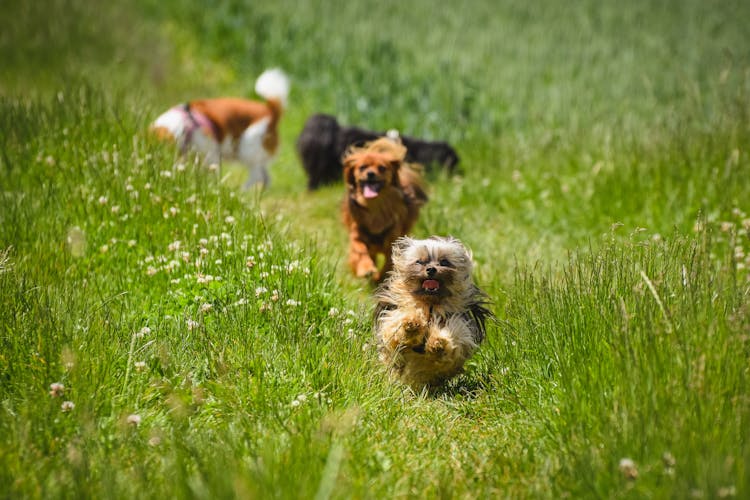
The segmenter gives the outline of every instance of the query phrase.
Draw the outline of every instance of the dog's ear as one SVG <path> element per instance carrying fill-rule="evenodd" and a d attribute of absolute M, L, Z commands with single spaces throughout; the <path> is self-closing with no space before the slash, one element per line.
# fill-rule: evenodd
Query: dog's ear
<path fill-rule="evenodd" d="M 355 188 L 356 182 L 354 174 L 357 155 L 350 152 L 345 153 L 342 159 L 342 163 L 344 167 L 343 172 L 343 180 L 346 185 L 350 188 Z"/>
<path fill-rule="evenodd" d="M 392 246 L 392 258 L 399 258 L 403 253 L 406 249 L 412 245 L 414 240 L 407 236 L 402 236 L 395 240 Z"/>
<path fill-rule="evenodd" d="M 392 171 L 391 182 L 393 186 L 400 187 L 400 174 L 399 174 L 402 163 L 401 159 L 395 158 L 391 158 L 388 164 Z"/>

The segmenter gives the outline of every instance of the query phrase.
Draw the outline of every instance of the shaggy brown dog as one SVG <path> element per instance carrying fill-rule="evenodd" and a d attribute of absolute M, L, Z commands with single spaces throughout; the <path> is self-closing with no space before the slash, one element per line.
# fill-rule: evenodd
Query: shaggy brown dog
<path fill-rule="evenodd" d="M 489 299 L 472 281 L 472 254 L 458 239 L 435 237 L 423 240 L 415 240 L 405 237 L 396 241 L 393 250 L 394 269 L 376 292 L 378 302 L 375 312 L 375 332 L 378 343 L 380 360 L 386 365 L 393 376 L 416 389 L 438 386 L 462 371 L 464 365 L 485 337 L 485 321 L 494 317 L 486 305 Z"/>
<path fill-rule="evenodd" d="M 391 246 L 396 239 L 407 234 L 417 220 L 420 209 L 428 199 L 423 184 L 420 166 L 404 163 L 406 148 L 399 142 L 386 138 L 381 138 L 362 147 L 350 149 L 344 158 L 344 181 L 348 189 L 342 207 L 343 221 L 349 232 L 349 264 L 355 276 L 380 281 L 391 268 Z M 377 269 L 377 255 L 385 255 L 385 261 L 382 269 Z"/>
<path fill-rule="evenodd" d="M 297 151 L 308 178 L 308 190 L 314 190 L 323 185 L 332 183 L 341 179 L 342 165 L 342 157 L 350 146 L 362 146 L 366 142 L 375 140 L 386 135 L 390 136 L 393 131 L 386 132 L 377 132 L 357 127 L 340 125 L 334 116 L 324 114 L 315 114 L 308 119 L 296 142 Z M 449 173 L 454 173 L 460 160 L 457 153 L 446 141 L 428 141 L 400 134 L 399 139 L 406 148 L 406 161 L 420 164 L 428 169 L 434 165 L 444 169 Z"/>

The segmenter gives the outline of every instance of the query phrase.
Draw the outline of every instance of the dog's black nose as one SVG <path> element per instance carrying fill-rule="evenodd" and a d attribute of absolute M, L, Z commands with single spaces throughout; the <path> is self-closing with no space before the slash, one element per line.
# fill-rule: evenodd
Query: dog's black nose
<path fill-rule="evenodd" d="M 437 271 L 438 270 L 434 267 L 431 266 L 427 268 L 426 271 L 429 277 L 433 277 L 436 273 Z"/>
<path fill-rule="evenodd" d="M 375 180 L 376 178 L 376 176 L 374 172 L 370 171 L 367 175 L 367 180 L 370 181 Z"/>

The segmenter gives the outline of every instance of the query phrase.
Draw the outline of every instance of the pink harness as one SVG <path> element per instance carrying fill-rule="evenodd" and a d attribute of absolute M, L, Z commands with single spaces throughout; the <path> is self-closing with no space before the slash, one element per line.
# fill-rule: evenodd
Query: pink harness
<path fill-rule="evenodd" d="M 172 108 L 182 113 L 186 119 L 186 126 L 184 132 L 184 140 L 181 147 L 183 154 L 192 141 L 192 136 L 196 130 L 203 129 L 211 134 L 214 139 L 218 140 L 217 130 L 215 124 L 204 114 L 190 109 L 189 103 L 183 103 Z"/>

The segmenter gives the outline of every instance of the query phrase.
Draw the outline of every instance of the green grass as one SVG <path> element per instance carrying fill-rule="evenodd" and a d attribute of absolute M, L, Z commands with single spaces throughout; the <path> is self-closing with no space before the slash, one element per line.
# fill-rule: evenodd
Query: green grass
<path fill-rule="evenodd" d="M 750 222 L 750 50 L 745 37 L 750 13 L 747 2 L 455 2 L 438 7 L 432 2 L 214 2 L 133 0 L 124 4 L 50 1 L 9 3 L 0 42 L 4 73 L 0 86 L 0 492 L 7 498 L 105 497 L 214 498 L 553 497 L 708 498 L 749 495 Z M 372 345 L 370 288 L 346 270 L 346 236 L 338 214 L 341 184 L 308 194 L 293 144 L 307 117 L 315 111 L 334 113 L 342 122 L 450 141 L 462 157 L 460 176 L 431 175 L 430 197 L 413 234 L 453 234 L 474 250 L 477 282 L 490 294 L 498 321 L 465 373 L 434 394 L 416 394 L 387 380 Z M 290 106 L 281 124 L 282 144 L 267 192 L 239 192 L 243 173 L 233 164 L 214 172 L 154 141 L 145 131 L 150 120 L 173 103 L 201 95 L 251 95 L 255 76 L 269 66 L 282 66 L 293 79 Z M 623 458 L 634 461 L 637 477 L 620 469 Z M 65 385 L 60 395 L 50 395 L 53 382 Z"/>

